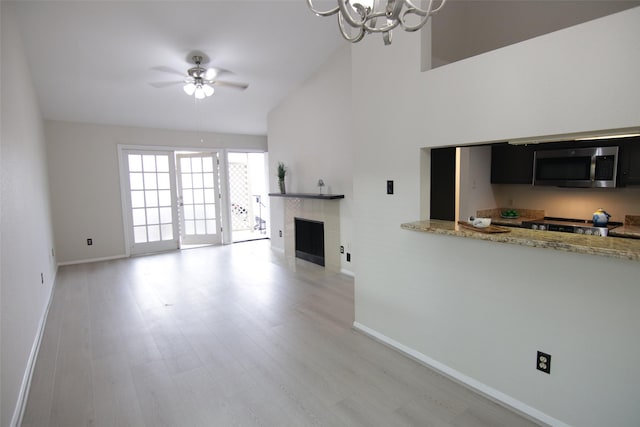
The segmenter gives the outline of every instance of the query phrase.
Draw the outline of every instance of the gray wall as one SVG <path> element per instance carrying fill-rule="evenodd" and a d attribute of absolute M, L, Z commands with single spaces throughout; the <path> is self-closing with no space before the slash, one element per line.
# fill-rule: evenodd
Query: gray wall
<path fill-rule="evenodd" d="M 64 263 L 121 256 L 126 254 L 120 186 L 117 144 L 192 149 L 245 149 L 266 151 L 266 136 L 256 136 L 176 131 L 142 128 L 47 121 L 45 125 L 45 133 L 47 141 L 47 155 L 52 196 L 53 223 L 58 261 Z M 93 238 L 93 246 L 86 246 L 86 238 Z"/>
<path fill-rule="evenodd" d="M 630 10 L 425 72 L 420 74 L 418 37 L 397 31 L 392 47 L 384 47 L 375 36 L 352 48 L 353 99 L 371 99 L 371 87 L 388 88 L 394 108 L 383 109 L 375 102 L 361 102 L 354 111 L 355 146 L 354 197 L 356 276 L 355 315 L 357 325 L 412 350 L 489 393 L 547 421 L 584 426 L 640 426 L 637 386 L 640 382 L 640 342 L 637 338 L 640 264 L 635 262 L 400 230 L 401 223 L 420 219 L 420 148 L 505 140 L 513 138 L 639 126 L 640 8 Z M 551 376 L 535 371 L 536 349 L 553 354 Z M 396 179 L 396 196 L 390 197 L 384 193 L 384 180 Z"/>
<path fill-rule="evenodd" d="M 2 95 L 1 115 L 2 119 L 1 144 L 1 246 L 0 311 L 1 315 L 0 362 L 0 390 L 1 396 L 0 425 L 7 426 L 16 421 L 19 414 L 19 396 L 25 392 L 28 368 L 35 356 L 36 345 L 51 293 L 56 271 L 55 260 L 51 252 L 53 245 L 53 234 L 51 225 L 43 124 L 21 41 L 10 4 L 1 2 L 1 79 Z"/>
<path fill-rule="evenodd" d="M 353 179 L 353 247 L 356 282 L 355 309 L 356 326 L 436 366 L 472 386 L 542 420 L 556 425 L 627 426 L 640 424 L 636 387 L 640 382 L 640 343 L 637 339 L 640 263 L 402 230 L 400 224 L 422 218 L 430 209 L 419 201 L 428 195 L 428 180 L 421 168 L 429 147 L 471 144 L 528 137 L 639 126 L 640 7 L 624 12 L 421 73 L 419 36 L 396 31 L 393 46 L 383 46 L 379 37 L 369 37 L 351 48 L 351 85 L 331 99 L 323 97 L 296 101 L 311 90 L 306 84 L 287 98 L 297 109 L 295 117 L 313 116 L 316 123 L 328 123 L 337 110 L 350 92 L 353 154 Z M 279 123 L 270 120 L 269 139 L 278 138 L 270 161 L 289 160 L 300 170 L 317 167 L 318 157 L 304 155 L 304 138 L 282 137 L 285 127 L 298 127 L 294 117 Z M 552 375 L 535 371 L 536 349 L 553 354 Z M 335 128 L 310 128 L 305 131 L 314 141 L 332 140 Z M 343 78 L 316 79 L 312 93 L 335 93 L 333 83 Z M 385 181 L 395 179 L 395 196 L 385 195 Z M 332 59 L 322 70 L 342 69 Z M 289 151 L 302 154 L 285 158 Z"/>

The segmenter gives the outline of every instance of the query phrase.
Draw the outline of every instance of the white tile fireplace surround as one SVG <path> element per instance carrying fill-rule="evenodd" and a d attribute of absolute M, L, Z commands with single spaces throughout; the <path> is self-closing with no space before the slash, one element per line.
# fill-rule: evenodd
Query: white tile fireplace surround
<path fill-rule="evenodd" d="M 325 269 L 339 273 L 341 267 L 339 250 L 340 242 L 339 199 L 298 197 L 294 195 L 285 195 L 284 222 L 284 241 L 285 257 L 290 264 L 295 264 L 295 218 L 305 219 L 324 222 Z"/>

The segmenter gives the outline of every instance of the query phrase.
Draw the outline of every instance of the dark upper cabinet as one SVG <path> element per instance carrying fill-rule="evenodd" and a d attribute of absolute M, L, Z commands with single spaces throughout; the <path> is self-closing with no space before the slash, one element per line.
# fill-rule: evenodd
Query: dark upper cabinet
<path fill-rule="evenodd" d="M 618 179 L 620 180 L 619 185 L 640 185 L 640 138 L 630 139 L 621 144 L 619 154 L 620 158 L 619 163 Z"/>
<path fill-rule="evenodd" d="M 534 151 L 532 147 L 527 145 L 511 145 L 506 143 L 502 144 L 491 145 L 491 183 L 496 184 L 532 184 L 533 178 L 533 165 Z"/>
<path fill-rule="evenodd" d="M 446 148 L 435 148 L 431 150 L 431 159 L 430 178 L 431 182 L 430 199 L 430 218 L 451 221 L 455 220 L 455 192 L 456 170 L 456 147 L 448 147 Z"/>

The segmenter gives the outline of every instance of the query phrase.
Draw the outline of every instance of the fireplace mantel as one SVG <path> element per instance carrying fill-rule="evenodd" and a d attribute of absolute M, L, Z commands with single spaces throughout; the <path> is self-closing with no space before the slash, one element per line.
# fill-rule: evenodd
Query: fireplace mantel
<path fill-rule="evenodd" d="M 342 194 L 331 194 L 309 193 L 284 193 L 286 194 L 278 193 L 269 193 L 269 196 L 273 197 L 296 198 L 314 199 L 329 200 L 343 199 L 345 196 Z"/>

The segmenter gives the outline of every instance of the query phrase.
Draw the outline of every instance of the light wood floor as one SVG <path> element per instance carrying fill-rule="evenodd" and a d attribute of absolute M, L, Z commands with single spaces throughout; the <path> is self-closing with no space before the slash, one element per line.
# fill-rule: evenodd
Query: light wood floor
<path fill-rule="evenodd" d="M 278 255 L 271 251 L 267 240 L 121 260 L 63 267 L 59 270 L 55 292 L 29 395 L 23 426 L 296 426 L 316 425 L 339 426 L 529 426 L 536 425 L 451 381 L 395 351 L 351 329 L 353 318 L 353 280 L 343 275 L 327 273 L 323 268 L 299 260 L 293 272 Z"/>

